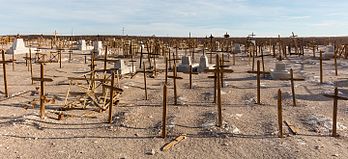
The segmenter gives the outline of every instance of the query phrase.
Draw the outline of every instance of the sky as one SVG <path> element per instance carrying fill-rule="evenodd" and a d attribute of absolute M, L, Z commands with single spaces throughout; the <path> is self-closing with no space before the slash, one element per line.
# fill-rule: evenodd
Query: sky
<path fill-rule="evenodd" d="M 259 37 L 272 37 L 277 36 L 288 37 L 293 32 L 300 37 L 309 36 L 348 36 L 348 0 L 0 0 L 1 11 L 0 16 L 0 35 L 19 34 L 54 34 L 55 29 L 59 35 L 106 35 L 110 34 L 117 35 L 128 35 L 149 36 L 153 35 L 160 36 L 175 36 L 188 37 L 190 32 L 193 37 L 199 37 L 206 36 L 211 34 L 216 37 L 222 36 L 227 32 L 230 36 L 237 37 L 244 37 L 253 32 Z"/>

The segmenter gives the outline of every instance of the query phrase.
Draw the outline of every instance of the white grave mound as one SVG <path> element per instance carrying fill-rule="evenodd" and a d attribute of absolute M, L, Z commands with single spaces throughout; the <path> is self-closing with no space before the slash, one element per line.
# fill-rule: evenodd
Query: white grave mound
<path fill-rule="evenodd" d="M 115 68 L 118 69 L 118 70 L 121 75 L 130 73 L 134 73 L 136 70 L 135 66 L 134 65 L 132 69 L 132 66 L 130 66 L 126 65 L 124 60 L 122 59 L 120 59 L 116 61 L 114 65 Z"/>
<path fill-rule="evenodd" d="M 197 72 L 204 72 L 206 68 L 207 69 L 210 69 L 211 67 L 209 64 L 207 56 L 204 54 L 200 57 L 200 62 L 198 68 L 197 67 Z"/>
<path fill-rule="evenodd" d="M 102 45 L 102 41 L 94 41 L 93 44 L 93 48 L 94 46 L 93 51 L 98 55 L 103 55 L 104 53 L 103 46 Z"/>
<path fill-rule="evenodd" d="M 190 65 L 192 66 L 192 70 L 194 70 L 194 68 L 198 67 L 198 64 L 192 64 L 192 61 L 191 56 L 182 56 L 182 60 L 181 64 L 177 66 L 177 71 L 180 72 L 187 72 L 191 71 L 188 69 L 190 69 Z"/>
<path fill-rule="evenodd" d="M 22 54 L 29 53 L 29 48 L 25 47 L 24 40 L 20 38 L 19 38 L 15 39 L 15 40 L 12 45 L 6 52 L 8 54 Z M 32 50 L 35 50 L 35 48 L 32 48 Z"/>
<path fill-rule="evenodd" d="M 91 50 L 95 47 L 92 46 L 89 46 L 87 45 L 85 40 L 79 40 L 78 43 L 78 50 L 82 51 Z"/>
<path fill-rule="evenodd" d="M 286 64 L 283 62 L 277 62 L 275 65 L 275 69 L 271 69 L 270 72 L 272 79 L 276 80 L 289 79 L 290 79 L 290 73 L 288 69 L 287 71 Z"/>
<path fill-rule="evenodd" d="M 335 50 L 333 45 L 327 45 L 325 51 L 323 55 L 323 59 L 326 60 L 328 60 L 334 57 L 334 50 Z"/>

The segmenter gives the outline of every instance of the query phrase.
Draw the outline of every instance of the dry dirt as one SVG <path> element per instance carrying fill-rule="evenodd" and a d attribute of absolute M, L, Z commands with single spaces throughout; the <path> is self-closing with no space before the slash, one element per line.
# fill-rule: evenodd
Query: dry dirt
<path fill-rule="evenodd" d="M 289 81 L 276 81 L 267 76 L 261 79 L 261 105 L 254 104 L 256 97 L 256 76 L 245 72 L 251 68 L 246 57 L 242 54 L 237 56 L 236 65 L 229 62 L 234 73 L 225 74 L 224 86 L 222 90 L 223 124 L 221 128 L 215 126 L 217 115 L 217 108 L 213 101 L 213 79 L 207 78 L 212 73 L 202 73 L 198 75 L 193 75 L 193 89 L 189 89 L 188 74 L 178 73 L 183 79 L 178 81 L 179 105 L 173 105 L 173 82 L 169 79 L 168 102 L 168 138 L 164 139 L 160 138 L 162 113 L 162 84 L 164 80 L 164 73 L 159 73 L 156 78 L 147 78 L 149 100 L 145 100 L 143 78 L 143 74 L 139 73 L 132 80 L 126 75 L 121 81 L 121 87 L 125 90 L 121 96 L 119 105 L 113 108 L 113 124 L 107 124 L 108 112 L 95 112 L 92 106 L 85 110 L 71 110 L 64 113 L 77 115 L 57 121 L 57 115 L 51 112 L 64 103 L 65 95 L 69 86 L 61 83 L 68 83 L 67 77 L 74 77 L 81 76 L 81 72 L 90 70 L 88 64 L 84 64 L 84 57 L 79 55 L 73 55 L 73 61 L 69 64 L 66 53 L 63 58 L 63 69 L 57 63 L 45 64 L 45 77 L 53 78 L 54 82 L 46 83 L 46 92 L 48 97 L 56 96 L 56 103 L 47 105 L 47 119 L 39 119 L 39 104 L 33 109 L 27 104 L 39 95 L 35 93 L 35 87 L 39 87 L 39 82 L 31 84 L 30 75 L 23 59 L 23 55 L 16 55 L 17 62 L 13 71 L 11 63 L 7 65 L 8 86 L 10 95 L 25 91 L 29 92 L 19 96 L 7 99 L 1 93 L 0 104 L 0 158 L 200 158 L 316 158 L 320 159 L 335 158 L 348 158 L 348 101 L 339 101 L 338 107 L 339 137 L 330 137 L 333 104 L 333 100 L 322 95 L 323 92 L 329 91 L 333 92 L 335 82 L 343 94 L 348 94 L 348 61 L 344 59 L 339 59 L 339 76 L 335 76 L 333 60 L 324 61 L 324 84 L 319 84 L 319 60 L 311 57 L 311 53 L 307 53 L 304 57 L 292 56 L 284 61 L 295 70 L 295 75 L 305 77 L 305 81 L 295 81 L 295 89 L 298 106 L 292 106 L 291 90 Z M 280 87 L 283 93 L 283 119 L 290 122 L 300 129 L 299 135 L 291 135 L 285 123 L 283 127 L 286 137 L 278 139 L 277 110 L 277 92 Z M 159 148 L 181 134 L 187 134 L 187 139 L 181 142 L 167 152 L 162 152 Z M 270 56 L 265 56 L 265 71 L 274 67 L 275 59 Z M 34 64 L 34 76 L 38 77 L 40 68 L 38 64 Z M 157 60 L 158 68 L 163 68 L 163 57 Z M 2 66 L 0 76 L 1 88 L 3 92 L 3 81 Z M 102 62 L 98 62 L 98 68 L 103 68 Z M 73 87 L 72 91 L 79 91 L 78 87 Z M 195 63 L 199 60 L 196 54 Z M 6 54 L 7 59 L 12 57 Z M 111 62 L 107 67 L 112 67 Z"/>

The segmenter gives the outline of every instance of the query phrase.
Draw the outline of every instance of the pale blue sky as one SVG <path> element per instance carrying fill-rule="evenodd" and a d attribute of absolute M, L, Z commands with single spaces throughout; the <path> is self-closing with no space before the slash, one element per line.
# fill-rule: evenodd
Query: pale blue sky
<path fill-rule="evenodd" d="M 188 36 L 189 31 L 194 36 L 203 36 L 212 34 L 216 36 L 222 36 L 226 31 L 232 36 L 246 36 L 252 32 L 259 36 L 289 36 L 292 31 L 301 36 L 343 36 L 348 35 L 348 0 L 189 0 L 78 0 L 0 0 L 1 11 L 0 18 L 0 34 L 53 34 L 54 30 L 61 34 L 104 34 L 116 34 L 121 35 L 123 26 L 125 29 L 125 34 L 132 35 L 182 36 Z"/>

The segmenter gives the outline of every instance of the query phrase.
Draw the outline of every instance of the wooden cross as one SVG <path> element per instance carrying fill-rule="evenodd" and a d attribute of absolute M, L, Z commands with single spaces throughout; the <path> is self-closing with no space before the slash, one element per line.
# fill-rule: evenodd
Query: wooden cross
<path fill-rule="evenodd" d="M 124 90 L 114 86 L 114 80 L 115 74 L 116 73 L 112 72 L 111 77 L 111 82 L 110 86 L 105 84 L 103 84 L 103 88 L 104 87 L 108 89 L 110 89 L 109 105 L 109 116 L 108 120 L 111 125 L 112 121 L 112 107 L 114 102 L 113 101 L 114 95 L 114 91 L 116 91 L 118 93 L 122 93 L 123 91 Z M 117 102 L 118 104 L 118 101 Z"/>
<path fill-rule="evenodd" d="M 40 117 L 43 118 L 45 117 L 45 100 L 46 98 L 44 94 L 44 82 L 52 82 L 53 80 L 49 78 L 44 78 L 44 68 L 43 63 L 40 63 L 40 76 L 39 78 L 35 77 L 32 78 L 33 81 L 40 81 Z"/>
<path fill-rule="evenodd" d="M 221 127 L 222 125 L 222 110 L 221 93 L 221 73 L 231 73 L 234 71 L 230 69 L 224 69 L 224 68 L 229 66 L 225 65 L 220 65 L 220 59 L 219 54 L 216 54 L 216 62 L 215 69 L 211 70 L 207 70 L 204 72 L 214 72 L 215 75 L 214 76 L 210 76 L 207 78 L 214 78 L 214 86 L 215 84 L 214 93 L 214 103 L 216 100 L 216 91 L 217 93 L 217 98 L 218 116 L 218 121 L 217 126 Z"/>
<path fill-rule="evenodd" d="M 171 78 L 173 79 L 174 87 L 174 105 L 177 105 L 177 84 L 176 80 L 179 79 L 183 79 L 182 77 L 178 77 L 177 74 L 177 70 L 176 65 L 174 62 L 173 71 L 173 75 L 171 76 L 167 76 L 167 78 Z"/>
<path fill-rule="evenodd" d="M 7 80 L 6 69 L 6 63 L 11 63 L 15 62 L 11 59 L 12 60 L 6 60 L 5 57 L 5 51 L 3 50 L 1 50 L 2 57 L 2 61 L 0 61 L 1 64 L 2 62 L 3 66 L 3 73 L 4 83 L 5 93 L 5 97 L 8 97 Z"/>
<path fill-rule="evenodd" d="M 338 100 L 348 100 L 348 97 L 344 96 L 338 95 L 338 89 L 336 86 L 334 92 L 333 96 L 332 94 L 325 94 L 323 95 L 330 98 L 334 98 L 333 107 L 333 118 L 332 137 L 336 137 L 338 136 L 337 131 L 337 113 L 338 109 L 337 111 Z"/>

